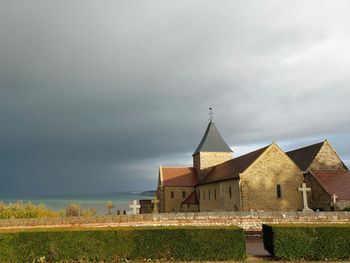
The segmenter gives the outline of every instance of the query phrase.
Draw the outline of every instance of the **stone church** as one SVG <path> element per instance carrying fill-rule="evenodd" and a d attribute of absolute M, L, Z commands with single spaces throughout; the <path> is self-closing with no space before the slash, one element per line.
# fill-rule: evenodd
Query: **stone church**
<path fill-rule="evenodd" d="M 288 152 L 284 152 L 278 145 L 274 143 L 262 148 L 238 157 L 233 157 L 233 152 L 223 139 L 212 120 L 210 120 L 203 137 L 193 155 L 193 167 L 160 167 L 157 191 L 157 197 L 159 201 L 158 211 L 168 213 L 175 212 L 232 211 L 299 211 L 303 209 L 303 197 L 299 187 L 304 183 L 312 190 L 307 193 L 308 201 L 308 207 L 314 210 L 322 210 L 326 211 L 343 209 L 350 206 L 350 172 L 331 145 L 327 140 L 316 144 Z"/>

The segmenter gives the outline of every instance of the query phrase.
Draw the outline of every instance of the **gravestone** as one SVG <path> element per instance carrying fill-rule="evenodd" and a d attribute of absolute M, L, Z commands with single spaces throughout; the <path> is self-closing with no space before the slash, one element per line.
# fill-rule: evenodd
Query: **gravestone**
<path fill-rule="evenodd" d="M 307 198 L 307 192 L 310 192 L 311 190 L 311 188 L 307 188 L 306 185 L 306 183 L 302 183 L 302 187 L 297 189 L 299 190 L 298 191 L 303 193 L 303 212 L 307 212 L 314 211 L 308 207 Z"/>
<path fill-rule="evenodd" d="M 132 202 L 134 203 L 128 206 L 133 209 L 132 214 L 134 215 L 139 214 L 139 210 L 141 206 L 138 204 L 137 205 L 137 200 L 135 200 Z"/>
<path fill-rule="evenodd" d="M 337 208 L 337 204 L 336 206 L 338 196 L 334 193 L 331 197 L 332 201 L 331 199 L 331 210 L 334 211 L 338 211 L 339 209 Z"/>
<path fill-rule="evenodd" d="M 152 201 L 153 205 L 154 205 L 153 208 L 153 213 L 158 213 L 158 203 L 160 202 L 157 198 L 156 196 Z"/>

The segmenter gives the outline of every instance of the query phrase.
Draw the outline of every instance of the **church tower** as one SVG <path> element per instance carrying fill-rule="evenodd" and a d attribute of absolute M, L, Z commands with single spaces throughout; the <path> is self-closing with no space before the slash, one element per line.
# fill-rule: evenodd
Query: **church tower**
<path fill-rule="evenodd" d="M 211 117 L 208 125 L 204 135 L 200 143 L 197 148 L 193 154 L 193 166 L 196 170 L 198 179 L 200 181 L 209 173 L 212 167 L 221 163 L 229 160 L 233 158 L 233 152 L 230 148 L 225 142 L 218 131 Z"/>

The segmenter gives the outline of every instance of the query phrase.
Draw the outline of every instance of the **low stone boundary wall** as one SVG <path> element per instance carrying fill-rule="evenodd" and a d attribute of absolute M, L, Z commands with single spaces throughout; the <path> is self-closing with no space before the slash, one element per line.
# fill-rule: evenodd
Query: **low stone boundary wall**
<path fill-rule="evenodd" d="M 258 232 L 262 230 L 262 224 L 268 224 L 287 223 L 296 224 L 300 223 L 307 224 L 339 224 L 350 223 L 350 212 L 310 212 L 306 213 L 300 212 L 202 212 L 198 213 L 186 213 L 154 214 L 124 215 L 89 217 L 73 217 L 51 218 L 12 219 L 0 219 L 0 229 L 21 228 L 46 227 L 74 227 L 78 226 L 91 227 L 126 226 L 149 226 L 192 225 L 196 226 L 221 225 L 235 225 L 241 227 L 246 231 Z"/>

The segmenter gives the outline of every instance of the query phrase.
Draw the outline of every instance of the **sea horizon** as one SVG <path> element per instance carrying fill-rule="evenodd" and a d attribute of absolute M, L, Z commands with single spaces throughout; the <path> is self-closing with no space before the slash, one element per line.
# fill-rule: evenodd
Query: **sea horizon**
<path fill-rule="evenodd" d="M 140 194 L 145 191 L 143 191 L 125 191 L 121 192 L 117 192 L 96 194 L 82 194 L 42 195 L 32 196 L 28 195 L 18 196 L 0 196 L 0 202 L 7 203 L 5 204 L 12 203 L 23 202 L 25 203 L 30 202 L 36 205 L 43 204 L 48 207 L 56 211 L 60 211 L 69 205 L 73 203 L 82 205 L 81 206 L 82 211 L 93 208 L 96 209 L 98 215 L 102 215 L 107 214 L 106 203 L 111 201 L 114 206 L 111 213 L 116 214 L 118 209 L 122 213 L 123 210 L 130 211 L 129 205 L 132 204 L 133 200 L 137 200 L 152 199 L 154 196 L 142 195 Z"/>

